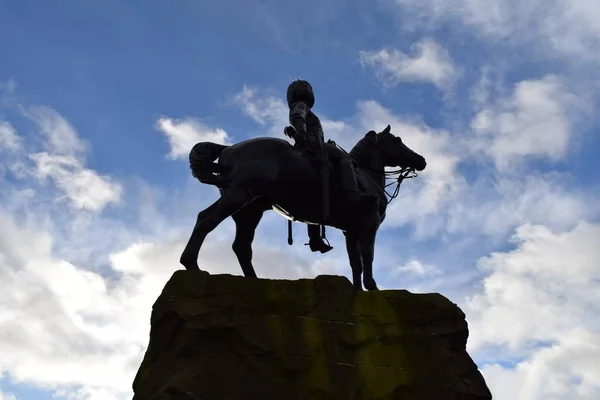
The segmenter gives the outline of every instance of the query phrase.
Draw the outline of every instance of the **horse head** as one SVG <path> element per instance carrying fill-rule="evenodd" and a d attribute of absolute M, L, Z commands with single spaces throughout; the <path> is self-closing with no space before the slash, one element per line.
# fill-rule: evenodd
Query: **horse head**
<path fill-rule="evenodd" d="M 379 133 L 372 131 L 368 132 L 365 137 L 370 137 L 374 142 L 375 147 L 379 149 L 384 166 L 393 167 L 406 167 L 413 168 L 418 171 L 424 170 L 427 164 L 425 158 L 404 144 L 401 138 L 391 133 L 391 126 L 388 124 L 384 130 Z"/>

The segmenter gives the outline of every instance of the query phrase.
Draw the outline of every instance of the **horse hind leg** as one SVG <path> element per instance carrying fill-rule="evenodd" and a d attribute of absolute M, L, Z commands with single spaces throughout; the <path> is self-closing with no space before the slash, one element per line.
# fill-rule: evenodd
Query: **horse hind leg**
<path fill-rule="evenodd" d="M 221 198 L 207 208 L 198 213 L 195 225 L 191 235 L 180 258 L 180 263 L 188 270 L 199 270 L 197 259 L 198 252 L 200 247 L 198 245 L 198 251 L 195 252 L 194 249 L 201 235 L 200 227 L 201 223 L 209 214 L 215 210 L 221 200 Z"/>
<path fill-rule="evenodd" d="M 232 217 L 236 224 L 236 233 L 232 248 L 237 258 L 245 277 L 257 278 L 252 262 L 253 251 L 252 246 L 257 226 L 262 218 L 264 211 L 259 202 L 255 202 L 246 206 L 233 215 Z"/>
<path fill-rule="evenodd" d="M 366 232 L 362 232 L 359 239 L 360 245 L 360 250 L 362 257 L 363 277 L 364 288 L 370 291 L 379 289 L 373 276 L 374 249 L 377 230 L 373 231 L 367 230 Z"/>
<path fill-rule="evenodd" d="M 188 270 L 199 270 L 197 260 L 202 245 L 207 235 L 217 227 L 221 222 L 244 206 L 249 199 L 247 193 L 240 188 L 231 187 L 226 190 L 223 194 L 223 196 L 209 207 L 198 214 L 197 220 L 189 240 L 180 258 L 180 263 Z"/>

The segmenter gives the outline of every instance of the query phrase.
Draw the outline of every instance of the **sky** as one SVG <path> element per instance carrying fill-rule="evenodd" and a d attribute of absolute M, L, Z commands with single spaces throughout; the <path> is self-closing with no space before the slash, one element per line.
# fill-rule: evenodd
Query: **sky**
<path fill-rule="evenodd" d="M 132 398 L 131 384 L 147 346 L 151 306 L 174 271 L 198 213 L 217 199 L 219 191 L 192 178 L 186 155 L 199 140 L 230 144 L 258 136 L 281 136 L 288 117 L 284 91 L 293 79 L 310 80 L 326 135 L 348 150 L 369 130 L 381 131 L 389 123 L 394 134 L 427 159 L 428 168 L 403 184 L 377 237 L 374 273 L 380 288 L 441 293 L 466 312 L 470 333 L 467 348 L 480 369 L 496 400 L 600 399 L 600 203 L 600 139 L 597 112 L 600 89 L 600 2 L 593 0 L 476 1 L 472 0 L 317 0 L 288 3 L 273 0 L 171 1 L 0 1 L 0 283 L 0 400 L 116 400 Z M 327 230 L 334 250 L 324 255 L 309 252 L 305 226 L 294 224 L 294 246 L 287 246 L 285 218 L 268 211 L 260 224 L 254 246 L 254 264 L 259 277 L 285 279 L 334 274 L 351 277 L 341 231 Z M 243 274 L 231 249 L 235 226 L 229 218 L 209 235 L 199 256 L 199 267 L 212 273 Z"/>

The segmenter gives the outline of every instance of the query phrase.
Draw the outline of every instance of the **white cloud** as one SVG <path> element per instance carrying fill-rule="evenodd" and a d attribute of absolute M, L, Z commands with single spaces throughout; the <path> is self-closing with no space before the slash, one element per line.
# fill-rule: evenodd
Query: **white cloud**
<path fill-rule="evenodd" d="M 0 156 L 4 162 L 0 164 L 0 183 L 7 172 L 16 176 L 23 176 L 26 174 L 26 170 L 20 160 L 23 154 L 24 149 L 22 139 L 10 123 L 6 121 L 0 121 Z"/>
<path fill-rule="evenodd" d="M 600 208 L 593 200 L 596 196 L 594 193 L 572 188 L 569 182 L 572 177 L 566 174 L 550 173 L 544 174 L 530 173 L 523 176 L 514 176 L 506 177 L 495 175 L 491 176 L 484 174 L 471 183 L 453 199 L 448 203 L 446 228 L 449 233 L 464 235 L 474 232 L 498 239 L 504 239 L 505 235 L 517 226 L 528 222 L 545 225 L 558 230 L 572 229 L 578 221 L 593 218 L 599 214 Z"/>
<path fill-rule="evenodd" d="M 13 127 L 9 122 L 5 121 L 0 121 L 0 151 L 6 151 L 15 152 L 21 149 L 22 145 L 20 138 Z"/>
<path fill-rule="evenodd" d="M 395 274 L 409 273 L 422 276 L 425 275 L 436 274 L 440 272 L 436 267 L 429 265 L 424 264 L 420 261 L 416 259 L 413 259 L 400 266 L 396 267 Z"/>
<path fill-rule="evenodd" d="M 73 157 L 54 155 L 43 152 L 29 155 L 30 159 L 33 160 L 36 166 L 35 176 L 39 179 L 44 179 L 48 178 L 52 179 L 56 186 L 58 188 L 64 192 L 66 197 L 75 209 L 84 209 L 92 211 L 101 211 L 107 204 L 119 202 L 123 190 L 120 184 L 116 182 L 108 176 L 103 176 L 92 170 L 84 168 L 80 161 Z"/>
<path fill-rule="evenodd" d="M 565 232 L 554 232 L 541 225 L 523 225 L 518 229 L 513 239 L 517 246 L 515 250 L 495 253 L 480 260 L 479 266 L 491 274 L 483 281 L 483 290 L 470 298 L 466 304 L 465 311 L 469 317 L 470 333 L 468 348 L 473 353 L 488 345 L 505 346 L 511 352 L 530 356 L 510 371 L 498 365 L 490 365 L 484 369 L 493 387 L 497 387 L 503 398 L 516 398 L 526 400 L 542 398 L 572 399 L 574 394 L 583 399 L 597 398 L 600 394 L 600 322 L 596 317 L 600 312 L 600 296 L 596 284 L 600 279 L 600 254 L 597 249 L 600 238 L 600 225 L 582 222 L 573 229 Z"/>
<path fill-rule="evenodd" d="M 233 96 L 233 102 L 240 107 L 243 113 L 259 124 L 268 127 L 268 134 L 272 136 L 286 138 L 283 132 L 284 127 L 289 124 L 289 109 L 286 102 L 281 98 L 270 95 L 262 95 L 258 89 L 245 85 L 242 90 Z M 263 136 L 263 133 L 258 136 Z"/>
<path fill-rule="evenodd" d="M 16 398 L 15 395 L 11 393 L 8 393 L 0 391 L 0 400 L 17 400 L 17 396 Z"/>
<path fill-rule="evenodd" d="M 31 107 L 27 108 L 19 105 L 20 113 L 34 123 L 37 128 L 35 132 L 42 137 L 41 146 L 46 150 L 41 152 L 35 152 L 35 148 L 40 144 L 35 136 L 29 137 L 27 141 L 16 132 L 10 123 L 5 122 L 0 125 L 0 142 L 4 144 L 4 148 L 11 150 L 10 157 L 5 157 L 0 168 L 8 170 L 15 177 L 23 181 L 32 176 L 40 180 L 50 179 L 63 194 L 57 200 L 66 199 L 73 208 L 98 212 L 110 204 L 119 202 L 122 194 L 122 188 L 119 183 L 107 176 L 100 175 L 96 171 L 86 168 L 84 154 L 88 147 L 86 143 L 82 141 L 73 127 L 59 114 L 54 110 L 46 106 Z"/>
<path fill-rule="evenodd" d="M 111 319 L 120 306 L 118 302 L 103 298 L 107 288 L 102 278 L 95 273 L 79 269 L 66 261 L 52 257 L 52 235 L 48 232 L 37 232 L 19 227 L 12 217 L 1 213 L 2 227 L 0 233 L 0 273 L 3 282 L 11 288 L 0 300 L 0 314 L 2 318 L 0 333 L 0 345 L 3 356 L 0 365 L 1 370 L 10 372 L 12 379 L 19 381 L 32 381 L 37 383 L 60 384 L 82 383 L 92 386 L 105 379 L 114 380 L 113 386 L 123 382 L 123 371 L 119 359 L 128 357 L 125 347 L 120 354 L 111 354 L 111 347 L 115 338 L 111 333 Z M 105 357 L 102 361 L 91 362 L 94 355 Z M 94 326 L 94 318 L 107 327 Z M 83 361 L 90 368 L 80 368 Z"/>
<path fill-rule="evenodd" d="M 559 343 L 544 348 L 536 352 L 526 361 L 518 363 L 515 367 L 510 369 L 497 364 L 491 364 L 484 366 L 481 370 L 491 391 L 495 394 L 495 398 L 506 400 L 512 399 L 527 400 L 543 399 L 564 400 L 580 399 L 585 400 L 596 400 L 600 394 L 599 364 L 600 358 L 600 335 L 587 332 L 581 329 L 574 329 L 562 337 Z"/>
<path fill-rule="evenodd" d="M 600 3 L 594 0 L 538 0 L 493 2 L 466 0 L 394 0 L 402 9 L 402 25 L 409 30 L 422 23 L 436 26 L 443 23 L 458 23 L 458 29 L 468 28 L 488 39 L 515 44 L 526 44 L 533 52 L 562 57 L 576 63 L 583 61 L 596 61 L 600 52 Z"/>
<path fill-rule="evenodd" d="M 508 97 L 499 99 L 492 104 L 484 105 L 474 118 L 471 125 L 476 135 L 471 143 L 472 153 L 481 152 L 491 157 L 499 170 L 507 170 L 531 157 L 545 157 L 552 161 L 558 161 L 565 156 L 569 147 L 573 127 L 576 117 L 577 108 L 581 108 L 579 99 L 567 89 L 558 77 L 550 75 L 538 80 L 526 80 L 516 84 L 513 93 Z"/>
<path fill-rule="evenodd" d="M 220 128 L 211 128 L 203 122 L 198 119 L 189 117 L 181 120 L 175 120 L 165 117 L 163 117 L 158 120 L 156 125 L 158 129 L 166 135 L 170 146 L 170 151 L 169 156 L 171 159 L 186 158 L 194 145 L 199 142 L 208 141 L 223 144 L 230 144 L 230 139 L 226 131 Z"/>
<path fill-rule="evenodd" d="M 57 112 L 49 107 L 41 106 L 22 108 L 22 113 L 36 124 L 40 133 L 46 138 L 44 145 L 47 151 L 53 153 L 69 156 L 73 156 L 86 150 L 87 144 L 81 140 L 73 127 Z"/>
<path fill-rule="evenodd" d="M 600 225 L 581 222 L 573 230 L 562 233 L 556 233 L 541 225 L 523 225 L 517 231 L 513 239 L 517 246 L 515 250 L 504 253 L 496 253 L 480 260 L 480 266 L 492 274 L 484 280 L 484 292 L 470 300 L 471 318 L 477 322 L 477 332 L 471 336 L 470 343 L 475 348 L 488 342 L 509 345 L 512 349 L 525 345 L 531 340 L 535 341 L 556 340 L 559 333 L 585 324 L 592 329 L 600 329 L 600 321 L 585 321 L 586 317 L 600 311 L 599 305 L 600 296 L 593 282 L 600 278 L 600 253 L 596 250 L 600 239 Z"/>
<path fill-rule="evenodd" d="M 449 87 L 458 79 L 459 71 L 454 64 L 447 50 L 432 39 L 427 38 L 413 44 L 411 48 L 413 56 L 406 54 L 400 50 L 384 48 L 378 51 L 363 51 L 359 52 L 361 64 L 372 68 L 377 79 L 385 86 L 394 86 L 403 81 L 416 82 L 430 82 L 443 90 Z"/>

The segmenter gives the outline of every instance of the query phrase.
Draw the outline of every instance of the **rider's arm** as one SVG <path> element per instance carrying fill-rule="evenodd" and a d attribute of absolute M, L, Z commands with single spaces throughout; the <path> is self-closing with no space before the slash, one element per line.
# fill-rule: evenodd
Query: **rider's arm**
<path fill-rule="evenodd" d="M 301 140 L 307 140 L 307 132 L 306 119 L 309 109 L 305 103 L 301 102 L 296 102 L 291 105 L 290 109 L 289 118 L 290 122 L 301 137 Z"/>

